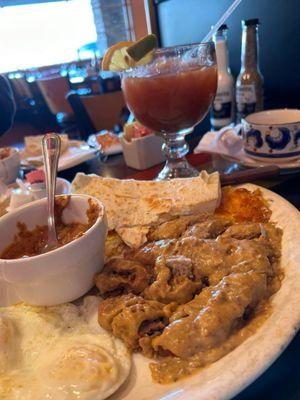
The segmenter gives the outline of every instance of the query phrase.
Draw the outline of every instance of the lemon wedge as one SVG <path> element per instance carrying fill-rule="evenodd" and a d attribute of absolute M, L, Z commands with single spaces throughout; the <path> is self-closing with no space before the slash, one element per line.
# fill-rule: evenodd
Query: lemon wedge
<path fill-rule="evenodd" d="M 151 34 L 152 35 L 148 35 L 136 42 L 132 42 L 128 41 L 124 42 L 119 42 L 114 45 L 107 50 L 102 61 L 102 69 L 111 71 L 118 72 L 128 69 L 128 68 L 143 65 L 148 63 L 152 60 L 153 56 L 153 50 L 157 45 L 157 40 L 155 35 Z"/>

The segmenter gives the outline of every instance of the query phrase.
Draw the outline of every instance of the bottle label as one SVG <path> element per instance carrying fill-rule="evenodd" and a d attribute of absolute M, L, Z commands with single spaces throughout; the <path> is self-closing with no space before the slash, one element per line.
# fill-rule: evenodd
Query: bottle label
<path fill-rule="evenodd" d="M 246 85 L 238 86 L 236 89 L 236 102 L 238 118 L 242 118 L 251 113 L 255 112 L 256 104 L 256 96 L 255 85 L 251 84 L 252 85 Z"/>
<path fill-rule="evenodd" d="M 251 84 L 247 85 L 237 86 L 236 91 L 236 99 L 237 103 L 242 103 L 247 104 L 256 103 L 256 93 L 255 86 L 254 84 Z"/>
<path fill-rule="evenodd" d="M 232 114 L 232 97 L 230 92 L 228 91 L 222 91 L 217 93 L 211 111 L 211 118 L 216 119 L 224 119 L 231 118 Z"/>

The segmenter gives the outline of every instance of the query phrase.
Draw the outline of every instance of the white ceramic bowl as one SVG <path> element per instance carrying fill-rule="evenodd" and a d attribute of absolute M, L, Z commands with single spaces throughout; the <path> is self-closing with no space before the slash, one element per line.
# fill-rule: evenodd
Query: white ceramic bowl
<path fill-rule="evenodd" d="M 57 178 L 56 183 L 56 195 L 66 195 L 71 193 L 71 186 L 70 182 L 65 179 L 61 178 Z M 46 197 L 46 187 L 44 183 L 43 187 L 39 184 L 32 184 L 34 185 L 30 185 L 28 190 L 35 200 L 42 199 L 40 198 Z"/>
<path fill-rule="evenodd" d="M 12 210 L 22 206 L 35 200 L 38 200 L 46 197 L 46 188 L 45 184 L 42 185 L 38 183 L 29 186 L 27 191 L 25 192 L 18 188 L 12 190 L 10 198 L 10 202 L 9 206 L 6 210 L 10 213 Z M 67 195 L 71 193 L 71 186 L 70 182 L 62 178 L 57 178 L 56 187 L 56 195 Z"/>
<path fill-rule="evenodd" d="M 1 160 L 0 161 L 0 178 L 5 184 L 9 184 L 15 181 L 18 176 L 20 168 L 20 157 L 19 152 L 16 148 L 11 148 L 11 154 L 7 157 Z"/>
<path fill-rule="evenodd" d="M 159 164 L 165 161 L 165 157 L 162 151 L 162 147 L 164 140 L 159 136 L 152 134 L 146 136 L 138 138 L 133 138 L 130 142 L 126 140 L 126 138 L 122 136 L 121 141 L 123 149 L 124 158 L 127 165 L 128 166 L 135 169 L 140 170 L 146 169 Z"/>
<path fill-rule="evenodd" d="M 294 159 L 300 157 L 300 110 L 296 109 L 278 109 L 250 114 L 246 118 L 242 120 L 242 126 L 244 150 L 249 156 L 260 159 L 263 158 L 271 160 L 281 161 Z"/>
<path fill-rule="evenodd" d="M 99 216 L 94 225 L 79 238 L 61 247 L 50 252 L 32 257 L 12 260 L 0 259 L 0 306 L 6 306 L 22 301 L 35 305 L 54 305 L 75 300 L 86 293 L 93 285 L 94 274 L 102 269 L 104 261 L 104 247 L 107 231 L 106 217 L 103 204 L 93 197 L 92 200 L 98 204 L 100 209 Z M 0 235 L 1 239 L 0 252 L 11 243 L 17 230 L 16 226 L 17 222 L 24 222 L 31 231 L 38 225 L 43 225 L 47 223 L 46 198 L 25 205 L 11 212 L 0 218 Z M 87 218 L 86 213 L 90 196 L 82 195 L 72 195 L 71 200 L 63 213 L 63 219 L 65 223 L 76 222 L 86 222 Z"/>

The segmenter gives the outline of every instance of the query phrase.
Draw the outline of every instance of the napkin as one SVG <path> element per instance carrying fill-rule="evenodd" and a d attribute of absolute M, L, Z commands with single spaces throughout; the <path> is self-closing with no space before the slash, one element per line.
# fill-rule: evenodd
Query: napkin
<path fill-rule="evenodd" d="M 99 150 L 96 148 L 91 148 L 86 142 L 77 140 L 69 140 L 69 146 L 60 156 L 58 166 L 58 171 L 62 171 L 80 164 L 81 163 L 89 160 L 95 157 L 95 153 Z M 26 152 L 21 152 L 21 159 L 23 165 L 30 165 L 34 166 L 38 168 L 43 168 L 43 156 L 27 157 Z"/>
<path fill-rule="evenodd" d="M 194 153 L 198 153 L 205 152 L 218 154 L 223 155 L 231 157 L 240 158 L 244 152 L 243 151 L 243 142 L 241 134 L 240 136 L 241 128 L 241 123 L 236 125 L 230 125 L 225 127 L 218 131 L 210 131 L 205 134 L 201 139 L 199 143 L 194 150 Z"/>

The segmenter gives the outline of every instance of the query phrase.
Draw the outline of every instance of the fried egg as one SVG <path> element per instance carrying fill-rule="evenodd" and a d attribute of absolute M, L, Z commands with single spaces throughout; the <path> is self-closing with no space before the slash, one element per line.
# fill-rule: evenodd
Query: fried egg
<path fill-rule="evenodd" d="M 79 306 L 68 304 L 52 307 L 36 307 L 20 304 L 0 309 L 0 400 L 102 400 L 114 393 L 126 379 L 130 371 L 131 363 L 131 357 L 124 344 L 99 326 L 97 319 L 98 304 L 100 300 L 94 296 L 85 297 L 83 305 Z"/>

